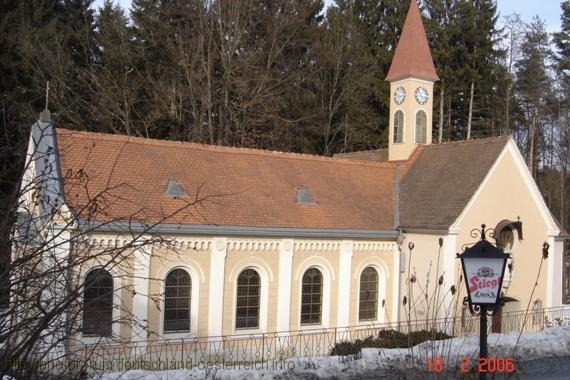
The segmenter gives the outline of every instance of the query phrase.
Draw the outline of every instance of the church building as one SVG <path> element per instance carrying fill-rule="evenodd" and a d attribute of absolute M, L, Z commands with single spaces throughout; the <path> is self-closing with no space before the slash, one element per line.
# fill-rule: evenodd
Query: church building
<path fill-rule="evenodd" d="M 32 128 L 23 188 L 34 189 L 23 193 L 21 212 L 58 215 L 49 228 L 61 238 L 57 249 L 63 257 L 99 252 L 77 266 L 76 280 L 85 283 L 82 314 L 70 339 L 86 344 L 111 335 L 128 342 L 265 333 L 396 323 L 408 320 L 461 315 L 465 286 L 457 253 L 478 240 L 471 235 L 474 228 L 499 226 L 495 241 L 511 254 L 503 285 L 504 313 L 533 307 L 548 308 L 562 306 L 564 231 L 548 209 L 514 140 L 508 136 L 436 144 L 432 143 L 433 89 L 438 78 L 416 1 L 412 0 L 389 73 L 390 93 L 389 149 L 344 154 L 329 157 L 148 139 L 137 137 L 65 130 L 53 125 L 46 112 Z M 431 289 L 441 288 L 431 306 L 417 289 L 410 300 L 410 285 Z M 549 244 L 549 255 L 531 298 L 544 243 Z M 50 169 L 51 177 L 38 187 L 32 185 Z M 103 302 L 88 302 L 106 292 L 114 293 Z M 403 299 L 414 303 L 414 314 L 410 315 Z M 131 244 L 141 238 L 152 240 L 152 244 Z M 126 247 L 119 261 L 112 253 Z M 117 323 L 134 316 L 138 323 Z M 50 203 L 36 201 L 48 196 Z"/>

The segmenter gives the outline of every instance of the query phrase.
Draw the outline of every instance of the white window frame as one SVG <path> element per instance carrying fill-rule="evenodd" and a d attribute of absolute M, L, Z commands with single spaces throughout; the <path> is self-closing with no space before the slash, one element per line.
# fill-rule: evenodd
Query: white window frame
<path fill-rule="evenodd" d="M 393 127 L 392 136 L 392 144 L 400 145 L 405 143 L 405 120 L 406 116 L 404 110 L 401 108 L 397 108 L 394 113 L 393 115 L 393 119 L 392 123 Z M 396 126 L 396 115 L 398 112 L 402 112 L 402 116 L 401 137 L 401 142 L 396 142 L 394 141 Z"/>
<path fill-rule="evenodd" d="M 230 274 L 230 282 L 232 289 L 232 293 L 233 297 L 231 302 L 232 312 L 231 330 L 234 335 L 253 335 L 267 333 L 268 313 L 269 285 L 273 280 L 273 274 L 265 262 L 261 259 L 253 257 L 242 261 L 235 265 Z M 240 274 L 247 269 L 253 269 L 260 275 L 260 296 L 259 319 L 258 328 L 254 329 L 236 329 L 237 305 L 237 281 Z"/>
<path fill-rule="evenodd" d="M 427 136 L 428 130 L 428 116 L 427 112 L 423 109 L 419 109 L 415 112 L 414 119 L 414 144 L 418 144 L 425 145 L 428 143 L 428 134 Z M 425 134 L 425 142 L 418 142 L 417 139 L 417 117 L 420 112 L 424 113 L 426 117 Z"/>
<path fill-rule="evenodd" d="M 297 283 L 298 295 L 297 323 L 298 329 L 302 331 L 328 328 L 330 324 L 331 292 L 332 281 L 334 280 L 333 271 L 329 262 L 325 259 L 319 256 L 312 256 L 304 261 L 297 269 L 295 279 Z M 302 287 L 302 278 L 306 271 L 312 268 L 319 269 L 323 277 L 323 290 L 321 312 L 321 324 L 301 324 Z"/>
<path fill-rule="evenodd" d="M 367 326 L 377 324 L 381 324 L 385 322 L 385 309 L 387 306 L 387 301 L 385 304 L 383 309 L 382 306 L 382 300 L 386 300 L 386 289 L 388 281 L 388 273 L 384 263 L 380 263 L 370 260 L 366 260 L 359 265 L 354 275 L 357 283 L 356 304 L 356 321 L 359 326 Z M 378 289 L 377 312 L 377 318 L 374 320 L 365 320 L 361 321 L 359 317 L 360 307 L 360 279 L 363 272 L 367 267 L 371 267 L 375 269 L 378 275 Z M 395 307 L 397 306 L 393 305 L 391 306 Z"/>
<path fill-rule="evenodd" d="M 121 323 L 120 319 L 121 313 L 120 307 L 121 303 L 121 297 L 119 293 L 122 292 L 122 278 L 110 268 L 106 268 L 102 265 L 96 265 L 81 273 L 80 280 L 80 296 L 78 300 L 81 309 L 80 328 L 78 335 L 78 340 L 84 344 L 109 343 L 116 341 L 116 339 L 120 337 L 120 329 Z M 102 336 L 85 336 L 82 331 L 83 323 L 84 287 L 86 276 L 95 269 L 102 269 L 108 272 L 112 276 L 113 280 L 112 330 L 112 334 L 110 337 Z"/>
<path fill-rule="evenodd" d="M 160 282 L 160 303 L 159 334 L 161 338 L 168 339 L 179 339 L 196 337 L 198 329 L 199 303 L 199 286 L 201 282 L 201 278 L 198 272 L 191 266 L 183 264 L 170 267 L 166 270 L 162 270 L 158 279 Z M 190 276 L 191 281 L 190 308 L 190 330 L 186 332 L 168 332 L 164 331 L 165 295 L 165 281 L 167 276 L 175 269 L 184 269 Z"/>

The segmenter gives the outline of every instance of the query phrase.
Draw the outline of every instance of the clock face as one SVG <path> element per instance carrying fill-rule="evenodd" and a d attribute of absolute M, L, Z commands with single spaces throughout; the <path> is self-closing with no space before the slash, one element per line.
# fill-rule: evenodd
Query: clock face
<path fill-rule="evenodd" d="M 415 94 L 416 101 L 420 104 L 423 105 L 427 103 L 429 97 L 428 90 L 425 88 L 420 86 L 416 89 Z"/>
<path fill-rule="evenodd" d="M 404 88 L 400 86 L 401 87 L 398 87 L 394 93 L 394 99 L 395 103 L 399 105 L 403 103 L 405 99 L 406 95 L 405 89 Z"/>

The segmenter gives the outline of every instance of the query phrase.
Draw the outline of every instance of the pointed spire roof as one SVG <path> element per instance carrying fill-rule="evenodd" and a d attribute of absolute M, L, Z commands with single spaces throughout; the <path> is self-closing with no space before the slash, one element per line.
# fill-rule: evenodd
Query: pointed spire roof
<path fill-rule="evenodd" d="M 427 39 L 420 11 L 416 0 L 411 0 L 411 3 L 396 50 L 386 81 L 391 82 L 410 77 L 432 81 L 439 80 L 434 64 L 430 48 Z"/>

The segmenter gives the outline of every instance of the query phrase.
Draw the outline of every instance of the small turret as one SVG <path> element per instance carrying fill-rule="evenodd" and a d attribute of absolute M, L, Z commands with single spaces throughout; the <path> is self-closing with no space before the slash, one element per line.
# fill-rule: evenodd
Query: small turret
<path fill-rule="evenodd" d="M 386 81 L 390 82 L 391 91 L 389 133 L 389 161 L 407 160 L 419 144 L 431 144 L 432 140 L 433 88 L 435 81 L 439 80 L 435 67 L 425 32 L 421 14 L 416 0 L 412 0 Z"/>

